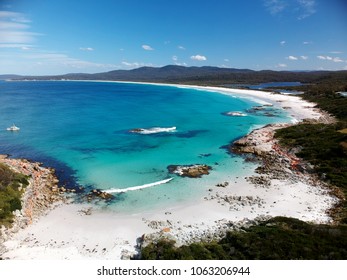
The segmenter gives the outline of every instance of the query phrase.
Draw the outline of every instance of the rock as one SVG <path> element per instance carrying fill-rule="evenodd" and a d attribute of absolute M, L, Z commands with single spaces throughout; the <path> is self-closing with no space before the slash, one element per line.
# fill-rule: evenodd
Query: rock
<path fill-rule="evenodd" d="M 104 192 L 98 189 L 94 189 L 90 191 L 90 192 L 87 196 L 87 201 L 90 202 L 91 202 L 93 198 L 100 198 L 104 200 L 108 200 L 113 198 L 113 195 L 106 192 Z"/>
<path fill-rule="evenodd" d="M 210 170 L 213 168 L 209 166 L 204 164 L 196 164 L 194 165 L 169 165 L 167 168 L 170 173 L 173 173 L 178 175 L 182 177 L 197 178 L 199 178 L 203 175 L 208 175 Z"/>

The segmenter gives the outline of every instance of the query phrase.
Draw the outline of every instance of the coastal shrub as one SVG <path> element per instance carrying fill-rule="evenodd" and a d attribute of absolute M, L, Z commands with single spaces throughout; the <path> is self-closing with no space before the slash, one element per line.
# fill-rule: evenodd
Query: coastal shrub
<path fill-rule="evenodd" d="M 332 184 L 343 189 L 343 191 L 347 193 L 347 156 L 341 143 L 347 141 L 347 135 L 337 131 L 336 125 L 312 124 L 302 124 L 282 129 L 276 131 L 275 137 L 280 139 L 280 144 L 289 147 L 294 147 L 301 146 L 301 151 L 296 155 L 308 161 L 314 165 L 316 172 Z"/>
<path fill-rule="evenodd" d="M 21 198 L 22 192 L 21 188 L 25 187 L 29 184 L 27 176 L 13 171 L 8 167 L 4 164 L 0 163 L 0 225 L 10 225 L 13 219 L 13 211 L 22 209 L 21 202 Z"/>
<path fill-rule="evenodd" d="M 21 194 L 18 190 L 14 190 L 12 187 L 8 186 L 5 190 L 1 190 L 0 193 L 0 225 L 3 225 L 1 224 L 7 225 L 12 222 L 13 216 L 13 211 L 22 209 L 21 208 Z"/>
<path fill-rule="evenodd" d="M 336 117 L 340 120 L 347 120 L 347 98 L 343 97 L 336 93 L 337 92 L 342 90 L 343 86 L 336 84 L 326 85 L 318 84 L 320 85 L 311 86 L 307 88 L 303 98 L 309 101 L 316 103 L 318 107 L 328 112 Z"/>
<path fill-rule="evenodd" d="M 5 188 L 10 185 L 14 188 L 25 187 L 29 184 L 28 180 L 28 176 L 27 176 L 23 174 L 12 171 L 9 167 L 2 163 L 0 163 L 0 190 Z"/>
<path fill-rule="evenodd" d="M 293 218 L 279 217 L 275 217 L 258 225 L 239 231 L 231 231 L 227 233 L 225 237 L 218 242 L 204 243 L 195 243 L 187 246 L 175 247 L 174 241 L 161 240 L 142 248 L 142 259 L 191 259 L 200 260 L 211 259 L 218 260 L 225 259 L 246 260 L 261 259 L 265 260 L 310 259 L 347 259 L 347 225 L 334 226 L 324 225 L 313 225 Z"/>

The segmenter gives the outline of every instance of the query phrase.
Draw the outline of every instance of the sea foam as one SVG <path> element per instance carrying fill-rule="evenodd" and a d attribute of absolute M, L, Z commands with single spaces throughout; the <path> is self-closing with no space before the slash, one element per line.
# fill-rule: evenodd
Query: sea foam
<path fill-rule="evenodd" d="M 174 132 L 176 131 L 176 127 L 153 127 L 151 128 L 138 128 L 130 130 L 130 132 L 134 133 L 143 134 L 152 134 L 166 132 Z"/>
<path fill-rule="evenodd" d="M 125 192 L 138 190 L 147 188 L 163 184 L 165 184 L 173 180 L 173 178 L 169 178 L 164 180 L 163 180 L 152 183 L 142 185 L 138 186 L 131 187 L 122 189 L 114 189 L 104 190 L 104 192 L 109 193 L 123 193 Z"/>

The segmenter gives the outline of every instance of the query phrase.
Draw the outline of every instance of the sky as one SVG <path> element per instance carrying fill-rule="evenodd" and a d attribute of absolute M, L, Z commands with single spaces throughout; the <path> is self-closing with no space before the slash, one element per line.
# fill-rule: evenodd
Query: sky
<path fill-rule="evenodd" d="M 0 74 L 49 75 L 72 73 L 95 73 L 121 69 L 127 70 L 144 66 L 161 67 L 167 65 L 200 66 L 211 66 L 260 70 L 266 69 L 282 71 L 311 70 L 347 70 L 347 0 L 97 0 L 0 0 Z"/>

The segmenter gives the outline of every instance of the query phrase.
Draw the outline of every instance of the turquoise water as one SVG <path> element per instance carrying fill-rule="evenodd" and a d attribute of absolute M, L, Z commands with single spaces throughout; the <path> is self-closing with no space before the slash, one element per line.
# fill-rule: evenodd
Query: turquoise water
<path fill-rule="evenodd" d="M 229 154 L 221 147 L 246 134 L 256 126 L 289 120 L 284 111 L 274 109 L 275 116 L 256 115 L 248 114 L 242 117 L 226 116 L 222 112 L 235 111 L 245 112 L 258 104 L 251 100 L 241 99 L 212 92 L 168 86 L 97 82 L 48 81 L 36 82 L 0 82 L 0 153 L 7 153 L 15 157 L 23 157 L 41 161 L 46 165 L 55 167 L 62 181 L 74 178 L 76 184 L 106 190 L 112 188 L 126 188 L 148 184 L 170 178 L 174 179 L 168 183 L 117 195 L 117 200 L 110 206 L 118 210 L 131 211 L 141 211 L 165 204 L 184 202 L 199 197 L 208 188 L 216 184 L 247 173 L 247 166 L 240 157 Z M 172 164 L 207 164 L 213 167 L 211 174 L 200 179 L 183 178 L 168 173 L 167 166 Z M 176 126 L 176 131 L 150 134 L 141 134 L 129 132 L 133 128 L 142 128 L 146 129 L 154 127 L 168 128 Z M 21 128 L 19 132 L 5 131 L 13 123 Z"/>

